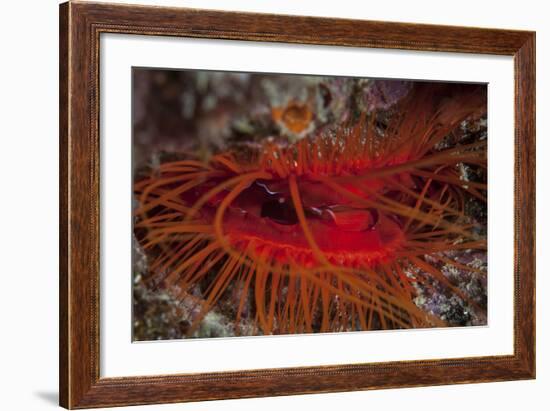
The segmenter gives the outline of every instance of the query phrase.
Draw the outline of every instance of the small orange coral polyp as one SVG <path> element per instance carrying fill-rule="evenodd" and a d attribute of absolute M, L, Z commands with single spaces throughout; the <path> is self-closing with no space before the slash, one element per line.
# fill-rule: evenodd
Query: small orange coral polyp
<path fill-rule="evenodd" d="M 272 110 L 272 118 L 277 122 L 281 122 L 289 130 L 294 133 L 301 133 L 307 129 L 313 119 L 313 113 L 306 104 L 295 101 L 291 101 L 284 107 L 274 107 Z"/>

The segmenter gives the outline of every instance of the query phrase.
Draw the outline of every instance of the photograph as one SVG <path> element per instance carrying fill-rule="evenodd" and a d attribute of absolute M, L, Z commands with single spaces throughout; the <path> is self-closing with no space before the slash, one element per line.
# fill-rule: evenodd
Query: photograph
<path fill-rule="evenodd" d="M 193 70 L 132 67 L 132 193 L 132 239 L 132 328 L 134 341 L 379 331 L 427 328 L 487 326 L 487 146 L 487 84 L 399 79 Z"/>
<path fill-rule="evenodd" d="M 546 410 L 550 385 L 550 260 L 544 257 L 550 238 L 550 160 L 550 124 L 543 113 L 549 113 L 550 25 L 544 2 L 496 3 L 467 0 L 444 8 L 439 0 L 389 0 L 381 4 L 344 0 L 333 2 L 282 0 L 32 0 L 4 3 L 3 24 L 0 141 L 2 188 L 2 341 L 0 410 L 68 410 L 257 411 L 312 410 L 489 411 Z"/>

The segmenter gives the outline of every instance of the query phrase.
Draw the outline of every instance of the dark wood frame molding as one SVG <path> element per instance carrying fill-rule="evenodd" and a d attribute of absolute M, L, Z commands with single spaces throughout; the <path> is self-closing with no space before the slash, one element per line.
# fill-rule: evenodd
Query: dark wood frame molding
<path fill-rule="evenodd" d="M 60 5 L 60 405 L 69 408 L 82 408 L 328 392 L 527 379 L 535 378 L 535 32 L 304 17 L 212 11 L 191 9 L 104 4 L 74 1 Z M 429 51 L 477 53 L 513 56 L 515 67 L 515 280 L 514 355 L 505 356 L 345 365 L 171 375 L 148 377 L 100 378 L 99 362 L 99 51 L 101 33 L 118 33 L 220 39 L 247 40 Z"/>

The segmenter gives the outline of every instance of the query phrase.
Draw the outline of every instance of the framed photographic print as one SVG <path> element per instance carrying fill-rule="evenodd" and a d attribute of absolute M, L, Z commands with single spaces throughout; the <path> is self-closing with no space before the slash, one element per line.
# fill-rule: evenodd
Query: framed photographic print
<path fill-rule="evenodd" d="M 523 379 L 535 378 L 535 129 L 535 36 L 534 32 L 196 10 L 192 9 L 70 2 L 60 5 L 60 137 L 61 141 L 60 348 L 60 404 L 68 409 Z"/>

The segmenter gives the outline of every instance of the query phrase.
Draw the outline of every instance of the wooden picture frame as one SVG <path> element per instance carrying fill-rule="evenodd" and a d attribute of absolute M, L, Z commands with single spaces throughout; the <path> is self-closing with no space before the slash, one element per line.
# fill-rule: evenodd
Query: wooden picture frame
<path fill-rule="evenodd" d="M 192 9 L 68 2 L 60 5 L 60 405 L 67 408 L 82 408 L 314 393 L 527 379 L 535 378 L 535 32 L 366 21 L 198 10 Z M 514 355 L 451 359 L 403 361 L 378 363 L 186 374 L 145 377 L 100 378 L 99 365 L 99 166 L 99 59 L 100 37 L 101 33 L 109 33 L 258 41 L 445 52 L 476 53 L 513 56 L 515 76 L 515 130 Z"/>

